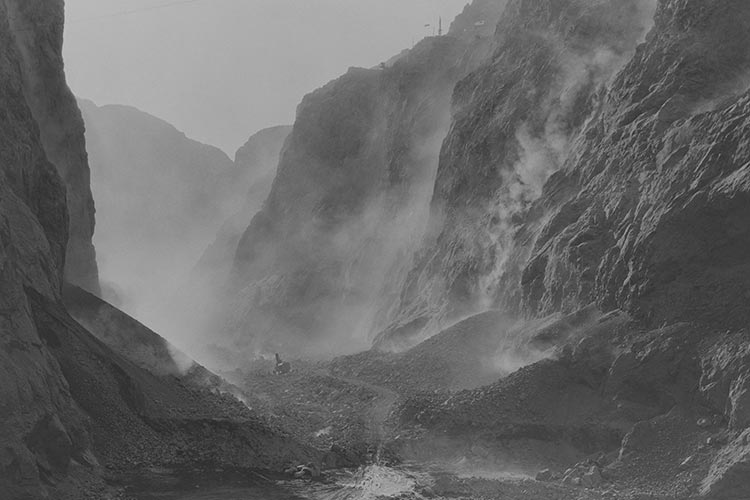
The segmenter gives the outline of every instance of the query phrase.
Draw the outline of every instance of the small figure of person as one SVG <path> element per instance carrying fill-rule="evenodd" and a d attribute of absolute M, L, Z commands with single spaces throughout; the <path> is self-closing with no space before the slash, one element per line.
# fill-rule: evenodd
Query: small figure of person
<path fill-rule="evenodd" d="M 291 366 L 289 362 L 283 361 L 278 353 L 275 354 L 276 361 L 276 365 L 274 369 L 273 373 L 277 375 L 282 375 L 287 374 L 291 372 Z"/>

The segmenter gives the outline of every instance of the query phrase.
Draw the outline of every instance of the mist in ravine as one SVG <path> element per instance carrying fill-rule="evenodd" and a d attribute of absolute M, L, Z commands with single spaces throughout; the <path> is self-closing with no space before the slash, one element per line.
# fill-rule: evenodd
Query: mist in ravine
<path fill-rule="evenodd" d="M 244 7 L 230 4 L 214 7 L 201 3 L 164 7 L 144 2 L 122 13 L 115 2 L 67 2 L 68 27 L 65 46 L 69 81 L 81 98 L 96 209 L 97 230 L 94 236 L 104 297 L 181 347 L 194 346 L 197 356 L 206 344 L 221 343 L 233 319 L 230 314 L 238 291 L 229 288 L 239 241 L 270 193 L 281 149 L 291 128 L 266 127 L 294 121 L 294 111 L 304 94 L 345 72 L 350 65 L 377 65 L 442 28 L 447 31 L 452 18 L 465 6 L 463 1 L 447 0 L 438 2 L 415 2 L 403 6 L 401 23 L 384 23 L 373 36 L 358 31 L 351 43 L 340 43 L 340 36 L 352 36 L 356 26 L 376 22 L 391 8 L 380 4 L 349 6 L 327 1 L 311 12 L 292 2 Z M 394 212 L 385 193 L 369 198 L 366 210 L 336 231 L 333 244 L 339 256 L 360 251 L 365 240 L 376 243 L 383 254 L 363 265 L 366 255 L 350 256 L 360 263 L 352 272 L 360 284 L 373 281 L 341 301 L 347 305 L 326 339 L 346 352 L 367 347 L 384 287 L 397 294 L 398 282 L 388 283 L 396 257 L 404 256 L 404 241 L 415 248 L 425 223 L 443 130 L 422 148 L 431 165 L 416 185 L 409 187 L 418 201 L 406 201 Z M 265 14 L 265 30 L 276 30 L 277 38 L 263 36 L 264 30 L 249 31 L 239 39 L 224 29 L 224 40 L 185 38 L 179 46 L 157 43 L 148 55 L 142 51 L 147 38 L 194 28 L 195 23 L 224 20 L 230 24 L 247 15 L 260 23 Z M 122 31 L 140 27 L 142 45 L 122 45 Z M 292 37 L 286 41 L 278 24 L 309 38 L 302 46 Z M 217 57 L 196 68 L 196 52 L 205 53 L 213 48 Z M 275 40 L 273 53 L 257 58 L 257 46 Z M 311 50 L 319 46 L 319 54 L 299 59 L 301 47 Z M 146 73 L 153 78 L 146 87 L 131 79 Z M 449 101 L 445 100 L 443 128 L 447 129 Z M 389 39 L 390 43 L 375 43 L 379 36 Z M 231 145 L 247 142 L 235 153 Z M 409 260 L 399 260 L 400 267 L 406 268 Z M 103 81 L 116 73 L 121 79 Z M 296 71 L 295 79 L 283 77 Z"/>
<path fill-rule="evenodd" d="M 231 245 L 243 231 L 242 224 L 258 210 L 269 191 L 281 147 L 289 131 L 288 127 L 272 128 L 256 135 L 238 153 L 235 161 L 218 149 L 192 140 L 168 123 L 132 107 L 110 105 L 99 107 L 90 101 L 81 100 L 79 104 L 85 120 L 92 189 L 96 202 L 97 230 L 94 239 L 97 251 L 103 297 L 160 333 L 178 342 L 182 339 L 174 320 L 182 315 L 173 306 L 200 262 L 217 268 L 231 264 Z"/>
<path fill-rule="evenodd" d="M 404 302 L 403 291 L 424 248 L 434 243 L 444 221 L 441 204 L 433 195 L 437 175 L 451 165 L 440 155 L 451 125 L 453 87 L 483 58 L 491 56 L 491 30 L 484 34 L 476 12 L 496 23 L 505 4 L 486 2 L 451 24 L 448 38 L 429 37 L 376 69 L 357 69 L 306 96 L 298 108 L 295 126 L 268 128 L 252 135 L 232 159 L 218 148 L 195 141 L 164 120 L 126 105 L 98 105 L 81 99 L 99 225 L 95 235 L 104 297 L 208 365 L 228 368 L 277 351 L 300 357 L 328 357 L 367 350 L 375 343 L 380 348 L 401 349 L 438 332 L 468 315 L 496 308 L 494 300 L 514 238 L 513 220 L 541 196 L 544 182 L 565 164 L 574 137 L 569 129 L 581 97 L 607 85 L 632 55 L 635 41 L 642 41 L 651 25 L 655 4 L 645 0 L 631 13 L 632 27 L 607 45 L 582 46 L 559 55 L 564 64 L 540 112 L 546 117 L 542 126 L 526 124 L 515 130 L 516 160 L 499 166 L 503 185 L 484 210 L 494 221 L 484 237 L 496 256 L 493 267 L 480 278 L 475 300 L 459 315 L 435 316 L 426 323 Z M 417 316 L 418 335 L 401 344 L 382 341 L 383 331 Z M 411 122 L 413 129 L 400 137 L 393 128 Z M 473 206 L 463 215 L 451 213 L 453 220 L 470 219 Z"/>

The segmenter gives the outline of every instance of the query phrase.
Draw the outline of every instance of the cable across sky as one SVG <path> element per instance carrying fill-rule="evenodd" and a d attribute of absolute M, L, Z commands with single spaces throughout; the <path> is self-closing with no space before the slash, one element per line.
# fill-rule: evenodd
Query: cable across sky
<path fill-rule="evenodd" d="M 151 11 L 175 7 L 207 1 L 208 0 L 180 0 L 171 2 L 150 6 L 111 13 L 98 16 L 93 16 L 85 18 L 73 19 L 68 21 L 69 24 L 83 22 L 92 21 L 125 16 Z"/>

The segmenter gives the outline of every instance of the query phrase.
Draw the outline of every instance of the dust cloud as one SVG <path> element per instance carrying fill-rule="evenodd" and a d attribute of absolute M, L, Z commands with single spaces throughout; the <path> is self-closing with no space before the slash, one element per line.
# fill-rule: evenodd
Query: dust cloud
<path fill-rule="evenodd" d="M 596 107 L 604 104 L 596 101 L 601 88 L 608 86 L 633 55 L 637 44 L 641 43 L 652 26 L 657 4 L 655 0 L 642 0 L 622 3 L 623 13 L 613 12 L 609 6 L 603 16 L 627 15 L 630 21 L 624 30 L 612 39 L 596 44 L 570 49 L 565 48 L 557 49 L 558 77 L 542 104 L 541 109 L 534 111 L 545 116 L 543 127 L 534 129 L 528 122 L 522 123 L 515 132 L 516 160 L 509 168 L 505 165 L 498 166 L 503 183 L 500 190 L 486 209 L 490 223 L 486 234 L 495 250 L 495 261 L 491 271 L 485 274 L 480 281 L 479 311 L 493 306 L 495 293 L 505 272 L 515 239 L 515 232 L 518 228 L 515 222 L 542 194 L 543 187 L 550 176 L 562 168 L 569 157 L 569 153 L 578 133 L 585 130 L 594 113 L 587 117 L 588 106 Z M 541 33 L 551 47 L 565 47 L 564 41 L 545 33 Z"/>
<path fill-rule="evenodd" d="M 211 364 L 236 365 L 279 351 L 288 355 L 309 358 L 325 358 L 368 350 L 375 334 L 383 328 L 396 304 L 415 252 L 421 245 L 430 217 L 430 207 L 441 146 L 450 125 L 449 101 L 447 97 L 431 123 L 431 133 L 417 138 L 408 147 L 409 155 L 402 166 L 412 177 L 389 184 L 385 177 L 389 167 L 382 157 L 360 159 L 381 176 L 376 189 L 354 213 L 315 214 L 301 221 L 294 217 L 291 237 L 254 232 L 252 270 L 244 274 L 251 276 L 234 296 L 225 298 L 232 305 L 217 304 L 217 311 L 226 317 L 215 319 L 210 338 L 212 344 L 205 355 Z M 337 195 L 329 185 L 310 179 L 304 191 L 322 199 Z M 368 131 L 368 138 L 378 145 L 387 135 L 386 124 L 381 124 Z M 298 324 L 296 317 L 311 318 L 311 323 Z M 296 287 L 305 287 L 302 293 Z"/>
<path fill-rule="evenodd" d="M 218 149 L 192 140 L 166 122 L 131 107 L 123 106 L 98 106 L 82 99 L 79 103 L 85 121 L 92 189 L 96 205 L 97 226 L 94 238 L 98 256 L 103 298 L 118 307 L 183 349 L 188 331 L 183 323 L 187 307 L 215 300 L 212 290 L 194 270 L 203 259 L 202 268 L 230 267 L 234 251 L 224 248 L 239 237 L 237 226 L 245 227 L 268 193 L 278 159 L 279 151 L 289 131 L 288 127 L 273 128 L 241 149 L 235 162 Z M 184 298 L 189 288 L 193 295 L 191 303 Z"/>
<path fill-rule="evenodd" d="M 305 357 L 329 357 L 369 349 L 376 334 L 389 327 L 415 256 L 439 219 L 432 199 L 441 148 L 451 123 L 450 92 L 424 87 L 414 99 L 438 108 L 430 124 L 400 147 L 409 152 L 400 169 L 412 177 L 392 180 L 385 150 L 390 132 L 387 119 L 367 132 L 369 162 L 379 162 L 374 176 L 354 180 L 276 177 L 274 189 L 292 181 L 298 197 L 319 196 L 322 205 L 335 189 L 374 183 L 378 186 L 354 212 L 333 214 L 317 213 L 281 214 L 293 218 L 294 235 L 285 241 L 276 222 L 262 220 L 270 210 L 271 197 L 252 224 L 262 227 L 252 245 L 251 271 L 239 272 L 237 250 L 245 230 L 271 188 L 268 172 L 275 172 L 282 151 L 267 156 L 253 168 L 264 172 L 267 188 L 251 191 L 248 178 L 237 172 L 237 164 L 205 145 L 192 145 L 202 152 L 201 176 L 190 177 L 179 161 L 165 176 L 163 165 L 171 153 L 152 145 L 145 148 L 134 138 L 116 148 L 102 139 L 118 135 L 103 130 L 95 118 L 87 119 L 92 148 L 92 182 L 99 212 L 97 242 L 104 281 L 110 282 L 108 297 L 207 366 L 226 368 L 279 351 Z M 515 131 L 516 161 L 498 167 L 504 183 L 483 216 L 490 221 L 487 237 L 496 254 L 493 269 L 480 280 L 481 296 L 476 312 L 490 310 L 512 247 L 517 217 L 539 198 L 547 179 L 564 165 L 577 132 L 583 129 L 581 103 L 612 80 L 650 28 L 656 3 L 652 0 L 634 1 L 633 28 L 613 42 L 567 50 L 562 42 L 542 33 L 558 51 L 559 73 L 544 103 L 542 127 L 524 122 Z M 538 359 L 539 353 L 508 350 L 486 361 L 489 371 L 510 371 Z M 444 95 L 444 102 L 434 104 L 435 95 Z M 248 278 L 236 287 L 239 273 Z M 107 170 L 116 166 L 119 177 Z M 138 139 L 146 144 L 156 138 Z M 172 149 L 185 147 L 174 142 Z"/>

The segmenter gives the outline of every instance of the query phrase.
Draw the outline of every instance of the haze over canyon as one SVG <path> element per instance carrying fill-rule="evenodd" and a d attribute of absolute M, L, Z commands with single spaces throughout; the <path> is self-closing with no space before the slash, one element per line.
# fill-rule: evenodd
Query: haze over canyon
<path fill-rule="evenodd" d="M 68 0 L 69 26 L 63 0 L 0 0 L 0 499 L 354 499 L 387 498 L 748 500 L 750 494 L 750 4 L 744 0 L 472 0 L 468 5 L 382 2 L 258 2 L 252 24 L 238 3 L 191 1 L 119 6 L 97 20 L 127 19 L 107 37 L 91 25 L 90 5 Z M 172 89 L 142 87 L 144 80 L 185 64 L 171 81 Z M 109 64 L 135 71 L 116 85 L 102 73 Z M 364 17 L 374 24 L 355 41 L 345 39 Z M 296 34 L 270 33 L 283 17 Z M 227 60 L 221 44 L 246 57 Z M 84 72 L 82 54 L 98 54 Z M 100 100 L 120 91 L 121 103 Z M 168 47 L 175 60 L 158 60 Z M 144 36 L 131 30 L 140 18 Z"/>

